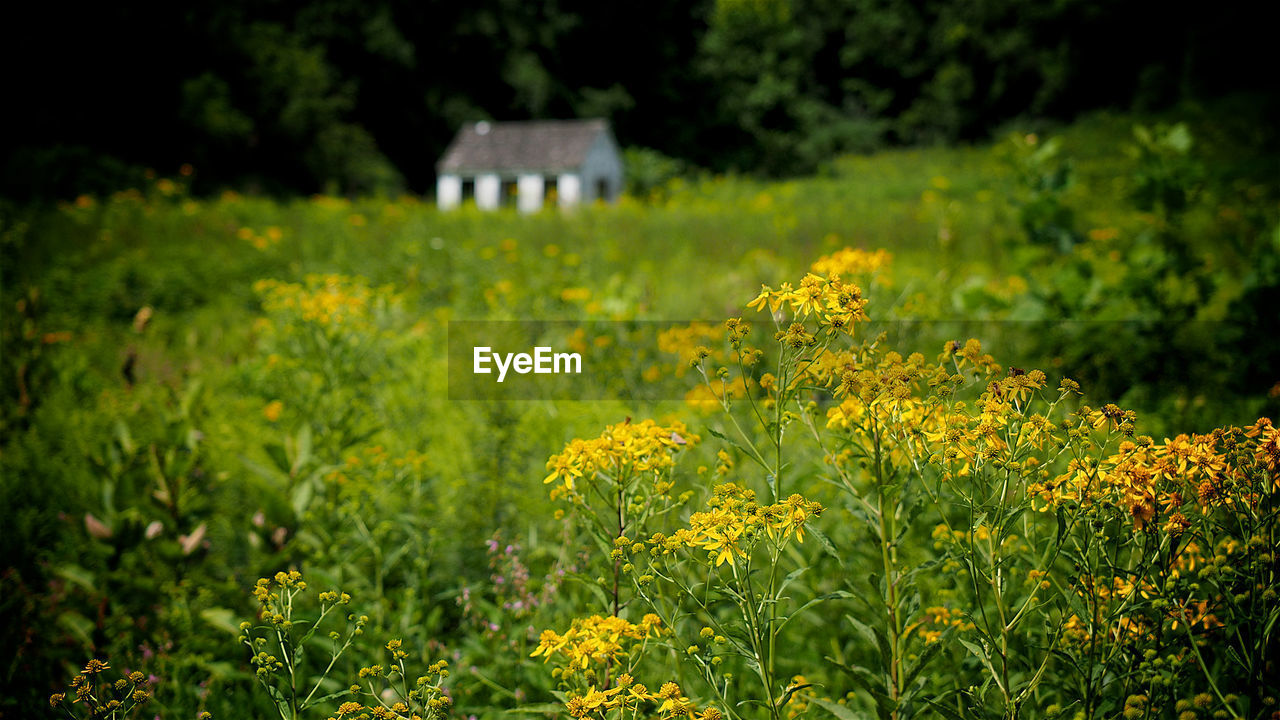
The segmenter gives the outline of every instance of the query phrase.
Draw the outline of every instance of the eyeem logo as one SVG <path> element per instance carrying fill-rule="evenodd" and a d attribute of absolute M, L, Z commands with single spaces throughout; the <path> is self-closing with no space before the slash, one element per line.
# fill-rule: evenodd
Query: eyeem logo
<path fill-rule="evenodd" d="M 735 362 L 720 321 L 694 320 L 619 320 L 597 318 L 577 320 L 449 320 L 447 324 L 445 397 L 452 402 L 601 401 L 631 405 L 675 401 L 698 407 L 718 407 L 724 392 L 758 392 L 762 378 L 731 387 L 712 374 L 723 364 Z M 1036 361 L 1031 355 L 1045 333 L 1065 332 L 1069 338 L 1092 332 L 1112 333 L 1126 330 L 1126 322 L 912 321 L 896 320 L 859 324 L 861 338 L 886 337 L 884 343 L 930 356 L 957 338 L 976 337 L 1009 350 L 1000 354 L 1016 365 Z M 743 344 L 769 352 L 781 352 L 772 322 L 767 317 L 752 321 L 752 333 Z M 710 382 L 689 366 L 705 347 L 725 354 L 704 361 Z M 1068 376 L 1098 371 L 1093 359 L 1084 358 L 1074 367 L 1065 363 L 1059 370 Z M 430 355 L 430 392 L 438 392 L 436 355 Z M 1170 337 L 1185 330 L 1185 321 L 1171 321 L 1162 331 Z M 1125 332 L 1146 332 L 1144 324 Z"/>
<path fill-rule="evenodd" d="M 535 347 L 532 355 L 525 353 L 494 353 L 490 346 L 475 346 L 473 350 L 473 374 L 492 374 L 491 361 L 497 370 L 497 383 L 503 383 L 509 370 L 513 370 L 518 374 L 582 374 L 582 358 L 580 354 L 555 352 L 548 346 Z"/>
<path fill-rule="evenodd" d="M 561 400 L 582 401 L 630 399 L 651 387 L 639 375 L 659 360 L 656 335 L 670 323 L 621 323 L 609 320 L 577 320 L 483 321 L 449 320 L 447 343 L 447 391 L 449 400 L 489 402 Z M 681 389 L 673 398 L 680 399 L 688 389 Z"/>

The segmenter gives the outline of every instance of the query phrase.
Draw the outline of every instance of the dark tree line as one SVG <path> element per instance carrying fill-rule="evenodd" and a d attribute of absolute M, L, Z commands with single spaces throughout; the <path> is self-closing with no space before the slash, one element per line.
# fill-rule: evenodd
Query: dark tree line
<path fill-rule="evenodd" d="M 429 190 L 435 161 L 461 122 L 483 119 L 601 116 L 611 118 L 620 141 L 713 169 L 780 174 L 810 172 L 833 154 L 893 144 L 981 139 L 1001 123 L 1019 117 L 1067 118 L 1081 110 L 1104 106 L 1145 109 L 1241 90 L 1271 90 L 1275 63 L 1266 50 L 1270 24 L 1254 15 L 1256 5 L 1238 0 L 1206 4 L 1081 0 L 918 0 L 651 0 L 647 2 L 480 0 L 453 3 L 398 0 L 195 0 L 191 2 L 122 1 L 86 4 L 39 3 L 12 10 L 3 44 L 5 85 L 4 194 L 22 199 L 118 187 L 145 166 L 171 175 L 182 162 L 197 167 L 198 190 L 230 185 L 270 192 Z"/>

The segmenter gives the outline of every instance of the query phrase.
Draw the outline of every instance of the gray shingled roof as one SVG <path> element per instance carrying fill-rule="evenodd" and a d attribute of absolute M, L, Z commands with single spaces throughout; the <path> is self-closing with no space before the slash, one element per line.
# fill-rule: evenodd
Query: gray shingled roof
<path fill-rule="evenodd" d="M 582 165 L 590 148 L 600 133 L 608 130 L 607 121 L 600 119 L 581 120 L 469 123 L 461 128 L 437 165 L 438 172 L 463 173 L 485 171 L 530 171 L 553 172 L 575 169 Z"/>

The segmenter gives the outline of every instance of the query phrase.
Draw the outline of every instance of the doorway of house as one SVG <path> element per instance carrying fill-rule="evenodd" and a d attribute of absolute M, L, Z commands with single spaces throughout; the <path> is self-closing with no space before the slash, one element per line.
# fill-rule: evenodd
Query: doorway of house
<path fill-rule="evenodd" d="M 544 206 L 548 206 L 553 207 L 558 205 L 558 178 L 554 176 L 544 178 Z"/>

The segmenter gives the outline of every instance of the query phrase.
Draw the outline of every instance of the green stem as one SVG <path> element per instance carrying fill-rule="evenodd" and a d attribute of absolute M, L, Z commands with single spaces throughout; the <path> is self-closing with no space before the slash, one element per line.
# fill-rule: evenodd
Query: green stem
<path fill-rule="evenodd" d="M 765 652 L 761 638 L 759 613 L 756 606 L 754 589 L 750 581 L 750 570 L 748 566 L 741 575 L 736 564 L 731 562 L 732 571 L 742 599 L 742 608 L 748 624 L 749 636 L 757 670 L 772 720 L 779 720 L 779 710 L 773 696 L 773 683 L 768 659 L 764 657 Z"/>
<path fill-rule="evenodd" d="M 1213 675 L 1208 668 L 1201 654 L 1191 627 L 1190 621 L 1183 618 L 1183 624 L 1186 629 L 1190 645 L 1195 655 L 1197 663 L 1214 694 L 1222 704 L 1235 719 L 1241 717 L 1227 701 L 1215 682 Z"/>
<path fill-rule="evenodd" d="M 898 703 L 902 695 L 901 640 L 902 624 L 898 605 L 896 567 L 896 551 L 893 547 L 893 525 L 886 510 L 884 462 L 879 428 L 873 425 L 874 464 L 877 486 L 877 511 L 882 565 L 885 573 L 886 593 L 886 607 L 890 631 L 889 690 L 894 706 L 890 714 L 891 720 L 897 720 L 899 716 Z"/>

